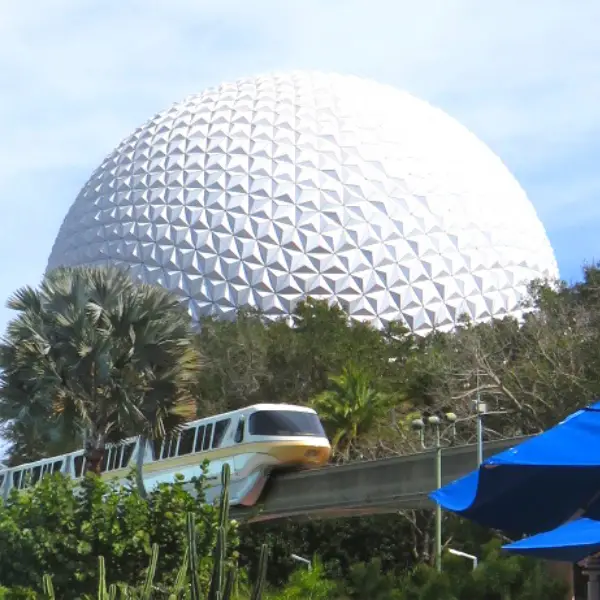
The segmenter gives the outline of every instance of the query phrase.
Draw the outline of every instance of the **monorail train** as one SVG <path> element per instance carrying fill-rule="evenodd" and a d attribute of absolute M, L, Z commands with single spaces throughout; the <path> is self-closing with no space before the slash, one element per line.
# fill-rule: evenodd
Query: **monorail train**
<path fill-rule="evenodd" d="M 109 445 L 102 461 L 102 477 L 107 480 L 124 480 L 136 463 L 138 452 L 143 452 L 144 480 L 148 491 L 159 484 L 173 482 L 177 473 L 183 475 L 186 481 L 201 474 L 201 466 L 205 459 L 209 461 L 205 492 L 207 502 L 213 502 L 221 492 L 220 474 L 224 463 L 229 463 L 231 471 L 230 490 L 230 505 L 252 506 L 256 503 L 272 471 L 291 468 L 304 469 L 320 466 L 328 462 L 332 449 L 315 410 L 306 407 L 284 404 L 260 404 L 211 417 L 196 420 L 185 425 L 180 433 L 162 442 L 143 444 L 139 438 L 130 438 L 119 444 Z M 70 453 L 45 459 L 11 468 L 0 470 L 0 492 L 5 499 L 13 488 L 21 489 L 34 484 L 47 473 L 62 472 L 78 480 L 85 473 L 85 461 L 83 449 Z"/>

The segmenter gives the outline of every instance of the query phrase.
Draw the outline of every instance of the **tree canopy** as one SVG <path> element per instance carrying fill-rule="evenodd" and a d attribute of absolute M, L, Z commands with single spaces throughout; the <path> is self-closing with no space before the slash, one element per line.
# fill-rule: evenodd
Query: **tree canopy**
<path fill-rule="evenodd" d="M 8 307 L 18 313 L 10 323 L 0 346 L 0 418 L 9 422 L 6 434 L 13 443 L 13 459 L 30 458 L 66 450 L 85 444 L 88 468 L 98 471 L 106 443 L 119 441 L 132 434 L 158 439 L 195 415 L 195 398 L 190 393 L 201 363 L 192 332 L 189 317 L 178 300 L 162 288 L 135 283 L 126 273 L 117 268 L 95 268 L 79 267 L 58 269 L 47 274 L 38 289 L 26 287 L 19 290 L 8 300 Z"/>

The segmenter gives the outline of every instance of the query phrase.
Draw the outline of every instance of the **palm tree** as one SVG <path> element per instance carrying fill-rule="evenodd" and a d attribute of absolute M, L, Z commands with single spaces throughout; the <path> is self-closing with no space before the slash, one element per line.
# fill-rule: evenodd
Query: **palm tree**
<path fill-rule="evenodd" d="M 362 435 L 368 432 L 379 418 L 384 414 L 387 407 L 387 397 L 375 389 L 369 376 L 357 366 L 352 363 L 343 368 L 341 375 L 329 378 L 329 388 L 314 398 L 312 405 L 319 414 L 330 436 L 333 450 L 342 454 L 348 460 L 353 443 Z"/>
<path fill-rule="evenodd" d="M 36 429 L 67 447 L 84 444 L 87 471 L 99 473 L 107 444 L 118 442 L 131 435 L 141 435 L 143 439 L 161 439 L 195 416 L 195 402 L 190 390 L 196 376 L 200 361 L 188 315 L 178 299 L 162 288 L 136 283 L 124 272 L 117 268 L 74 267 L 57 269 L 46 275 L 39 289 L 21 288 L 9 300 L 7 306 L 19 314 L 9 324 L 0 346 L 0 419 L 12 421 L 8 434 L 23 441 L 23 431 L 29 427 Z"/>

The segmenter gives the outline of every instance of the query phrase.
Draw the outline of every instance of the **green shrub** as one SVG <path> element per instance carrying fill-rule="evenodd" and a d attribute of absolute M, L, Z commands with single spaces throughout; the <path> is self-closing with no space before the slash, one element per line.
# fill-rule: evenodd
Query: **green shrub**
<path fill-rule="evenodd" d="M 186 547 L 186 515 L 191 512 L 195 518 L 196 550 L 201 559 L 198 576 L 203 584 L 209 580 L 212 563 L 211 553 L 216 541 L 219 524 L 219 512 L 215 507 L 205 504 L 203 491 L 204 475 L 193 482 L 195 494 L 186 491 L 181 477 L 172 485 L 162 484 L 143 499 L 131 481 L 123 485 L 109 485 L 92 475 L 88 475 L 77 493 L 72 480 L 58 473 L 44 478 L 34 487 L 11 495 L 7 502 L 0 505 L 0 548 L 11 550 L 0 554 L 0 581 L 7 589 L 28 588 L 41 593 L 41 574 L 51 573 L 57 598 L 73 598 L 95 592 L 98 556 L 105 557 L 108 583 L 126 582 L 134 586 L 142 582 L 154 543 L 160 547 L 161 559 L 156 572 L 156 582 L 161 585 L 169 585 L 175 581 Z M 234 525 L 230 529 L 229 556 L 236 550 L 237 531 Z"/>
<path fill-rule="evenodd" d="M 217 536 L 212 549 L 212 569 L 209 578 L 205 578 L 206 559 L 210 555 L 198 553 L 198 531 L 195 512 L 186 512 L 185 517 L 185 551 L 175 579 L 171 585 L 156 585 L 155 580 L 159 565 L 160 551 L 157 543 L 153 544 L 149 563 L 144 574 L 140 573 L 136 579 L 144 581 L 140 584 L 116 583 L 108 584 L 104 556 L 98 557 L 97 588 L 95 595 L 85 594 L 83 600 L 149 600 L 161 597 L 170 600 L 233 600 L 238 597 L 237 582 L 237 566 L 229 560 L 228 547 L 228 535 L 233 526 L 229 519 L 229 489 L 230 475 L 229 464 L 224 464 L 222 472 L 222 490 L 216 518 Z M 262 600 L 267 563 L 266 545 L 262 547 L 260 562 L 260 573 L 251 593 L 250 600 Z M 48 600 L 55 600 L 57 596 L 54 587 L 53 577 L 45 573 L 42 579 L 44 597 Z"/>

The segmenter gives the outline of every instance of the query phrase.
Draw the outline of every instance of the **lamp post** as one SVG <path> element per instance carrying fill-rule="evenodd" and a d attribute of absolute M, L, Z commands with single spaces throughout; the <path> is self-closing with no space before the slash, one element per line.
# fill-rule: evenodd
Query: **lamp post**
<path fill-rule="evenodd" d="M 488 415 L 502 415 L 510 413 L 514 411 L 506 410 L 496 410 L 492 411 L 488 410 L 488 405 L 485 401 L 481 401 L 479 389 L 479 374 L 477 374 L 478 379 L 477 388 L 477 395 L 473 402 L 475 411 L 476 429 L 477 461 L 477 467 L 479 468 L 483 461 L 484 431 L 484 417 Z M 474 417 L 471 416 L 463 420 L 467 420 Z"/>
<path fill-rule="evenodd" d="M 483 461 L 484 431 L 484 417 L 488 416 L 497 415 L 508 414 L 515 411 L 509 410 L 489 410 L 487 401 L 481 401 L 480 369 L 475 370 L 476 383 L 475 390 L 476 393 L 471 402 L 475 413 L 458 421 L 465 421 L 474 419 L 476 423 L 476 439 L 477 461 L 477 467 L 479 468 Z M 469 385 L 465 383 L 465 389 L 469 389 Z"/>
<path fill-rule="evenodd" d="M 478 467 L 482 464 L 483 460 L 483 418 L 487 411 L 487 407 L 486 403 L 480 402 L 479 393 L 475 402 L 476 404 L 476 414 L 477 436 L 477 465 Z"/>
<path fill-rule="evenodd" d="M 421 418 L 413 420 L 412 424 L 413 428 L 420 433 L 421 443 L 424 449 L 428 448 L 425 443 L 425 431 L 426 423 L 433 428 L 433 448 L 435 451 L 435 468 L 436 490 L 442 487 L 442 450 L 440 426 L 442 425 L 442 419 L 434 415 L 428 417 L 426 422 Z M 436 502 L 435 513 L 435 565 L 438 572 L 442 571 L 442 512 L 440 504 Z M 446 421 L 452 424 L 456 422 L 456 414 L 447 412 L 444 416 Z"/>
<path fill-rule="evenodd" d="M 487 411 L 487 405 L 485 402 L 481 402 L 480 387 L 480 373 L 478 368 L 476 374 L 476 397 L 474 401 L 476 416 L 477 447 L 477 466 L 479 467 L 483 461 L 483 418 Z"/>

